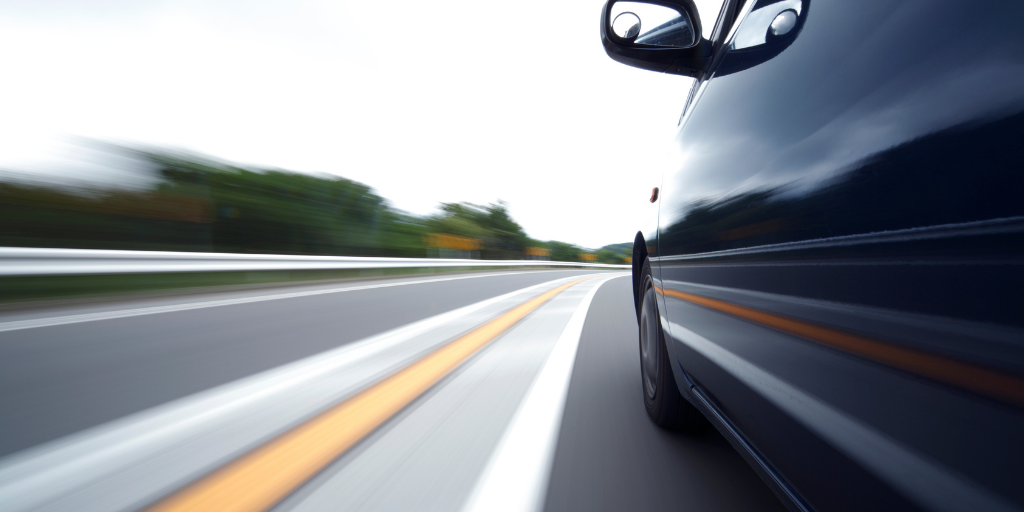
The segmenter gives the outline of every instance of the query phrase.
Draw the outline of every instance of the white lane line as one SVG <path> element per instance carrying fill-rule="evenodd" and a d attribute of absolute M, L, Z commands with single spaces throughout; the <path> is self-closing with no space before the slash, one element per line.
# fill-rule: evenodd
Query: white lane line
<path fill-rule="evenodd" d="M 723 347 L 676 323 L 670 323 L 671 336 L 696 350 L 851 458 L 878 475 L 924 509 L 948 512 L 984 510 L 989 511 L 1008 511 L 1018 510 L 1015 506 L 966 478 L 914 452 L 906 446 L 824 402 Z"/>
<path fill-rule="evenodd" d="M 70 324 L 123 318 L 223 306 L 337 293 L 420 284 L 476 278 L 522 274 L 527 272 L 508 272 L 504 273 L 496 273 L 394 282 L 318 290 L 217 300 L 122 310 L 16 321 L 0 322 L 0 332 L 65 325 Z"/>
<path fill-rule="evenodd" d="M 593 298 L 603 283 L 622 275 L 602 279 L 594 284 L 577 307 L 501 439 L 463 508 L 463 512 L 534 512 L 542 508 L 575 360 L 583 327 Z"/>
<path fill-rule="evenodd" d="M 425 340 L 430 332 L 522 295 L 536 293 L 575 278 L 571 276 L 537 284 L 416 322 L 325 352 L 143 411 L 0 459 L 0 509 L 13 512 L 46 509 L 46 503 L 57 503 L 74 493 L 88 493 L 92 501 L 77 496 L 73 510 L 115 510 L 167 490 L 167 485 L 189 479 L 198 469 L 209 467 L 255 442 L 262 440 L 338 399 L 332 375 L 356 376 L 369 360 L 382 354 L 396 354 L 401 345 Z M 376 379 L 378 375 L 368 375 L 346 385 L 346 389 L 357 389 Z M 160 460 L 160 467 L 143 472 L 130 471 L 151 460 Z M 282 401 L 296 407 L 282 407 Z"/>

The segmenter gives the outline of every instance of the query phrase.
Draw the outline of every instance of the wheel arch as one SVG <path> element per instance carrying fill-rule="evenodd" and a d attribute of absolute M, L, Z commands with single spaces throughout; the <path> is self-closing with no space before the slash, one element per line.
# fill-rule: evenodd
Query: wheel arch
<path fill-rule="evenodd" d="M 647 246 L 642 232 L 638 231 L 633 242 L 631 269 L 632 273 L 633 294 L 635 310 L 638 323 L 640 318 L 640 306 L 641 290 L 638 288 L 642 285 L 639 281 L 645 260 L 648 258 Z"/>

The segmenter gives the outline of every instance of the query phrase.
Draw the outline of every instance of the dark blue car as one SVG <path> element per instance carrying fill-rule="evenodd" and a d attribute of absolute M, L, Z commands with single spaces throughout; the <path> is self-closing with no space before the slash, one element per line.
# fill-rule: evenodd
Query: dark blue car
<path fill-rule="evenodd" d="M 690 0 L 610 1 L 603 7 L 601 38 L 609 57 L 631 66 L 694 77 L 668 166 L 653 192 L 648 220 L 635 235 L 633 273 L 645 405 L 653 421 L 666 428 L 697 431 L 710 420 L 793 510 L 851 510 L 1010 511 L 1024 506 L 1024 1 L 726 0 L 716 20 L 700 20 Z"/>

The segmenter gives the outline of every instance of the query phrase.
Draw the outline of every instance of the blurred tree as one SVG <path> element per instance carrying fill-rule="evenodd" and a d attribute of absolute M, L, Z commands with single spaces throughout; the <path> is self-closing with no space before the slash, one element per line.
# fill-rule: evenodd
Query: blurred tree
<path fill-rule="evenodd" d="M 336 176 L 316 176 L 277 170 L 246 169 L 192 155 L 166 152 L 120 149 L 156 169 L 159 180 L 151 190 L 92 189 L 0 183 L 0 245 L 271 253 L 426 256 L 421 238 L 426 229 L 421 219 L 395 211 L 368 186 Z"/>
<path fill-rule="evenodd" d="M 365 185 L 335 176 L 316 176 L 276 170 L 251 170 L 174 155 L 145 152 L 145 157 L 157 164 L 164 181 L 158 187 L 164 192 L 206 198 L 212 209 L 211 233 L 213 250 L 220 252 L 278 252 L 282 253 L 371 255 L 409 252 L 412 241 L 402 239 L 419 232 L 408 218 L 402 219 L 391 211 L 384 200 Z"/>
<path fill-rule="evenodd" d="M 598 257 L 598 261 L 602 263 L 617 264 L 628 263 L 627 259 L 632 257 L 632 243 L 609 244 L 596 251 Z"/>
<path fill-rule="evenodd" d="M 0 182 L 0 245 L 50 247 L 342 255 L 426 256 L 425 235 L 433 232 L 480 240 L 479 256 L 486 259 L 523 259 L 525 247 L 548 248 L 554 261 L 580 261 L 583 248 L 557 241 L 543 242 L 532 240 L 512 217 L 504 201 L 482 206 L 470 203 L 442 203 L 437 214 L 424 218 L 397 211 L 366 185 L 336 176 L 301 174 L 282 170 L 244 168 L 197 155 L 150 149 L 145 150 L 103 146 L 107 150 L 127 154 L 155 173 L 156 179 L 149 189 L 137 190 L 70 187 L 65 184 L 31 184 Z M 615 262 L 620 252 L 628 253 L 631 244 L 619 244 L 597 251 L 599 261 Z"/>
<path fill-rule="evenodd" d="M 440 212 L 427 221 L 428 228 L 439 233 L 445 233 L 479 239 L 482 241 L 481 255 L 482 259 L 521 259 L 529 240 L 521 226 L 509 215 L 506 202 L 500 201 L 496 204 L 482 206 L 469 203 L 441 203 Z"/>
<path fill-rule="evenodd" d="M 582 248 L 572 244 L 555 241 L 550 241 L 546 243 L 551 251 L 551 259 L 555 261 L 568 261 L 575 262 L 580 261 L 580 257 L 583 252 Z"/>

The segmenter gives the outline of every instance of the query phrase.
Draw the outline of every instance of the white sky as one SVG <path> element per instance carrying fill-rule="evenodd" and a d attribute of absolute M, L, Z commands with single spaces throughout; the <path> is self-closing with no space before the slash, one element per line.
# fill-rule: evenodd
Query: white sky
<path fill-rule="evenodd" d="M 631 241 L 639 225 L 635 217 L 656 185 L 691 79 L 633 69 L 608 59 L 600 45 L 598 25 L 602 0 L 523 2 L 271 1 L 5 0 L 0 11 L 0 168 L 110 180 L 109 176 L 86 164 L 72 142 L 77 137 L 187 149 L 243 164 L 340 175 L 370 185 L 398 208 L 420 214 L 432 213 L 439 202 L 467 201 L 485 204 L 503 198 L 531 237 L 576 243 L 588 247 Z M 705 24 L 715 20 L 703 9 Z"/>

